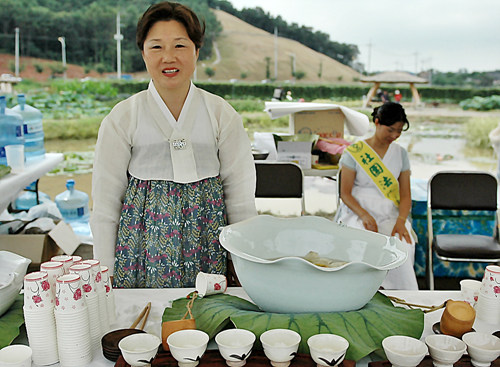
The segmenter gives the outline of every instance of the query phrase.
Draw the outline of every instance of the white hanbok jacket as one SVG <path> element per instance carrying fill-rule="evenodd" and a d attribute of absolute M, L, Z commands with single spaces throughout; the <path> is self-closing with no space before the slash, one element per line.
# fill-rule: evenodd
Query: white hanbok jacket
<path fill-rule="evenodd" d="M 94 239 L 94 256 L 113 271 L 118 228 L 123 200 L 128 184 L 128 175 L 145 180 L 168 180 L 180 183 L 189 183 L 220 175 L 222 182 L 229 224 L 257 215 L 255 200 L 256 173 L 250 142 L 239 115 L 224 99 L 198 88 L 192 84 L 178 121 L 169 121 L 154 95 L 154 84 L 150 83 L 148 90 L 142 91 L 117 104 L 103 121 L 99 130 L 94 161 L 92 194 L 93 198 L 93 212 L 91 218 L 91 226 Z"/>

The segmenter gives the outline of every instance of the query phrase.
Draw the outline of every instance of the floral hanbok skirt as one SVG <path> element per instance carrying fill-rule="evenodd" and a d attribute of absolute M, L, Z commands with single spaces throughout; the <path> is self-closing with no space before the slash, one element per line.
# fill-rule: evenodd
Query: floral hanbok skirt
<path fill-rule="evenodd" d="M 161 180 L 143 180 L 131 177 L 125 196 L 120 219 L 115 257 L 114 278 L 114 286 L 118 288 L 151 288 L 194 287 L 196 276 L 199 272 L 226 274 L 226 252 L 219 243 L 219 229 L 227 224 L 227 220 L 222 185 L 220 177 L 207 178 L 193 183 L 184 184 Z"/>

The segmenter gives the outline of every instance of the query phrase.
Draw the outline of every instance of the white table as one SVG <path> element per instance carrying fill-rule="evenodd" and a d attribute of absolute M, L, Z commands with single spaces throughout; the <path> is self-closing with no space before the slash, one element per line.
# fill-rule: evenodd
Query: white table
<path fill-rule="evenodd" d="M 8 206 L 26 186 L 37 180 L 48 172 L 55 168 L 59 163 L 63 161 L 64 157 L 62 153 L 46 153 L 44 158 L 32 162 L 28 162 L 23 171 L 19 173 L 11 173 L 0 179 L 0 213 L 4 211 Z"/>
<path fill-rule="evenodd" d="M 114 290 L 117 316 L 117 321 L 112 327 L 113 329 L 128 328 L 133 322 L 149 301 L 152 305 L 151 310 L 145 330 L 150 333 L 161 336 L 161 328 L 162 316 L 165 308 L 170 306 L 172 301 L 176 299 L 183 298 L 195 289 L 189 288 L 187 289 L 120 289 Z M 403 299 L 408 302 L 425 305 L 439 305 L 448 299 L 459 300 L 463 300 L 459 291 L 383 291 L 387 295 L 391 295 Z M 438 310 L 424 315 L 425 325 L 421 340 L 433 333 L 432 329 L 432 325 L 440 320 L 443 310 Z M 492 333 L 500 328 L 500 325 L 495 325 L 489 324 L 481 320 L 476 320 L 474 327 L 476 331 L 483 332 Z M 112 367 L 114 363 L 107 360 L 100 353 L 95 356 L 90 366 L 93 367 Z M 226 293 L 250 300 L 243 289 L 238 287 L 229 287 Z M 366 366 L 370 360 L 366 358 L 358 362 L 356 366 Z"/>

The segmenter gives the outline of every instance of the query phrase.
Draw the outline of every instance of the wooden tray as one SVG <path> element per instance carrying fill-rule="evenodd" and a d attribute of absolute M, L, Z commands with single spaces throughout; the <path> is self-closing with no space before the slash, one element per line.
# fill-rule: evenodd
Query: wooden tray
<path fill-rule="evenodd" d="M 198 366 L 201 367 L 207 366 L 214 367 L 227 367 L 226 361 L 223 359 L 218 350 L 207 350 L 201 360 Z M 164 350 L 160 347 L 159 352 L 151 365 L 153 367 L 178 367 L 178 362 L 172 357 L 170 352 Z M 264 354 L 262 350 L 254 350 L 248 359 L 245 367 L 267 367 L 271 366 L 269 359 Z M 312 359 L 309 354 L 297 354 L 293 360 L 290 367 L 316 367 L 316 363 Z M 130 367 L 130 365 L 126 363 L 121 355 L 120 356 L 115 365 L 115 367 Z M 340 367 L 355 367 L 355 361 L 344 360 L 340 365 Z"/>
<path fill-rule="evenodd" d="M 469 355 L 463 355 L 460 360 L 453 365 L 455 367 L 470 367 L 472 366 Z M 370 367 L 391 367 L 391 363 L 388 361 L 378 361 L 376 362 L 369 362 L 368 365 Z M 423 360 L 417 367 L 433 367 L 432 357 L 426 356 Z M 500 359 L 498 358 L 492 362 L 491 367 L 500 367 Z"/>

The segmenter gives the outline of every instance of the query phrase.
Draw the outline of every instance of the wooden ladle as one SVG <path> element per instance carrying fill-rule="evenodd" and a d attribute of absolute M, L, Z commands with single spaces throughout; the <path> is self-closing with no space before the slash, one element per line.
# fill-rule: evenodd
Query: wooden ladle
<path fill-rule="evenodd" d="M 149 302 L 133 323 L 130 328 L 126 329 L 120 329 L 112 331 L 106 334 L 102 338 L 101 343 L 104 357 L 111 361 L 115 362 L 120 357 L 121 352 L 118 346 L 119 341 L 127 336 L 138 333 L 146 333 L 143 329 L 147 321 L 150 312 L 151 306 L 151 302 Z M 142 320 L 142 322 L 138 329 L 135 328 Z"/>

